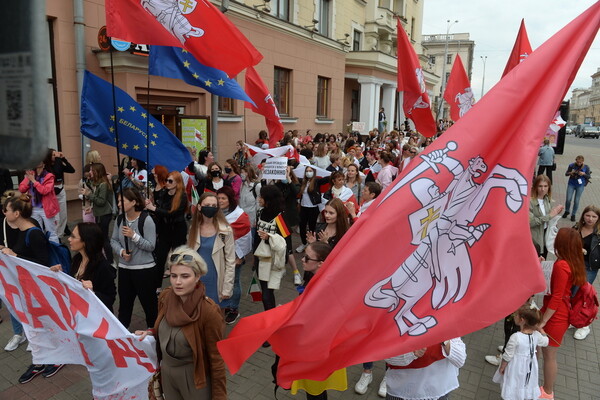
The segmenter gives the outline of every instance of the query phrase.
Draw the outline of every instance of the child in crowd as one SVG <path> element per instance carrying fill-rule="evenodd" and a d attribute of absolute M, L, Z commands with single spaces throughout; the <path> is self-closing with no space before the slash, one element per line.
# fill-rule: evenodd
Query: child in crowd
<path fill-rule="evenodd" d="M 514 321 L 520 327 L 520 331 L 512 334 L 506 346 L 501 364 L 493 377 L 493 381 L 501 384 L 501 398 L 507 400 L 515 400 L 538 399 L 541 393 L 538 384 L 538 363 L 536 355 L 536 346 L 545 347 L 549 345 L 549 339 L 544 333 L 540 333 L 537 329 L 542 319 L 542 315 L 539 309 L 533 304 L 527 303 L 519 308 L 514 315 Z"/>

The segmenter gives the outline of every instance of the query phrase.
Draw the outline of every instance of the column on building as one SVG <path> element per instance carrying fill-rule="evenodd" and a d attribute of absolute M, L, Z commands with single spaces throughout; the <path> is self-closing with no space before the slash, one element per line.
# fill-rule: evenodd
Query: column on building
<path fill-rule="evenodd" d="M 387 125 L 386 130 L 389 132 L 394 129 L 394 124 L 396 113 L 396 86 L 389 84 L 383 84 L 382 89 L 382 98 L 381 105 L 385 110 L 387 121 Z M 398 120 L 398 124 L 402 122 Z"/>
<path fill-rule="evenodd" d="M 381 81 L 373 77 L 367 76 L 359 76 L 358 81 L 361 86 L 360 91 L 360 121 L 365 123 L 367 128 L 369 131 L 376 127 L 377 127 L 378 119 L 379 104 L 381 85 L 382 85 Z"/>

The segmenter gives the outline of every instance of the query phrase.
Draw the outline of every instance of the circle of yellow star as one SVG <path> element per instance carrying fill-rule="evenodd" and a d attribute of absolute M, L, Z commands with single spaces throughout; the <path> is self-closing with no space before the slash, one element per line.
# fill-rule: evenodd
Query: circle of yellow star
<path fill-rule="evenodd" d="M 156 142 L 152 140 L 150 143 L 153 145 L 151 146 L 156 146 Z"/>
<path fill-rule="evenodd" d="M 109 130 L 111 133 L 114 132 L 114 127 L 110 127 Z"/>
<path fill-rule="evenodd" d="M 221 86 L 223 86 L 225 82 L 223 79 L 219 79 L 218 81 L 218 85 Z"/>
<path fill-rule="evenodd" d="M 122 146 L 122 148 L 127 149 L 129 146 L 128 147 L 127 143 L 124 143 Z"/>
<path fill-rule="evenodd" d="M 210 87 L 212 84 L 213 83 L 209 80 L 207 80 L 204 82 L 206 86 Z"/>
<path fill-rule="evenodd" d="M 138 150 L 141 148 L 137 145 L 134 145 L 133 148 L 134 150 Z"/>
<path fill-rule="evenodd" d="M 158 138 L 158 134 L 154 133 L 151 135 L 155 138 Z"/>
<path fill-rule="evenodd" d="M 196 79 L 200 78 L 198 77 L 200 76 L 196 73 L 195 72 L 192 76 Z"/>
<path fill-rule="evenodd" d="M 184 61 L 183 64 L 185 68 L 189 68 L 190 64 L 190 62 L 186 61 Z"/>
<path fill-rule="evenodd" d="M 149 123 L 149 126 L 152 128 L 154 128 L 154 124 L 152 123 L 153 122 Z"/>
<path fill-rule="evenodd" d="M 118 112 L 124 112 L 124 108 L 121 106 L 120 105 L 117 109 Z"/>
<path fill-rule="evenodd" d="M 141 115 L 143 118 L 147 118 L 147 114 L 144 112 L 142 112 Z"/>
<path fill-rule="evenodd" d="M 135 106 L 131 106 L 129 107 L 130 111 L 136 111 L 136 110 Z"/>
<path fill-rule="evenodd" d="M 115 120 L 115 116 L 113 115 L 111 115 L 110 118 L 110 120 L 114 121 Z"/>

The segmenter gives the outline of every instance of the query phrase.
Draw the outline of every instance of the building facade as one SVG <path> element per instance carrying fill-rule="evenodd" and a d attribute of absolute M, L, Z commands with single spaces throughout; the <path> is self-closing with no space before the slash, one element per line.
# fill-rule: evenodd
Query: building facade
<path fill-rule="evenodd" d="M 434 111 L 437 113 L 439 109 L 443 94 L 441 91 L 445 86 L 451 72 L 456 55 L 460 55 L 470 82 L 472 73 L 475 42 L 470 40 L 469 33 L 455 33 L 453 34 L 431 34 L 423 35 L 422 40 L 423 45 L 427 59 L 428 68 L 430 72 L 439 78 L 433 89 L 434 96 L 431 97 Z M 444 102 L 440 113 L 439 118 L 449 119 L 449 106 Z"/>
<path fill-rule="evenodd" d="M 379 108 L 386 108 L 388 129 L 405 120 L 400 108 L 401 98 L 396 91 L 396 17 L 400 18 L 422 60 L 421 34 L 423 2 L 407 0 L 229 0 L 226 15 L 265 57 L 255 68 L 269 88 L 276 104 L 285 130 L 294 130 L 335 133 L 349 130 L 348 124 L 353 121 L 364 122 L 368 129 L 376 128 Z M 210 118 L 213 99 L 210 94 L 198 87 L 188 85 L 183 81 L 148 75 L 148 46 L 133 43 L 129 50 L 113 53 L 113 69 L 110 63 L 110 52 L 100 50 L 101 28 L 106 25 L 104 0 L 52 0 L 47 3 L 48 34 L 51 57 L 48 63 L 50 121 L 49 132 L 51 145 L 63 152 L 74 166 L 82 166 L 82 155 L 92 148 L 98 150 L 108 170 L 114 173 L 116 169 L 116 157 L 114 148 L 94 142 L 83 141 L 80 133 L 79 100 L 83 73 L 86 69 L 108 81 L 114 68 L 114 83 L 129 94 L 181 139 L 183 125 L 188 118 Z M 235 152 L 235 141 L 242 140 L 252 143 L 257 139 L 259 130 L 265 129 L 264 117 L 244 108 L 244 101 L 218 98 L 216 131 L 212 132 L 213 142 L 208 144 L 221 162 L 228 158 Z M 66 176 L 68 199 L 76 199 L 76 185 L 82 174 Z M 431 95 L 437 82 L 437 76 L 426 72 L 426 83 Z M 243 72 L 234 78 L 243 86 L 245 77 Z M 222 6 L 221 0 L 213 0 L 216 6 Z"/>
<path fill-rule="evenodd" d="M 590 123 L 596 126 L 600 125 L 600 68 L 598 68 L 596 72 L 591 75 L 592 80 L 592 84 L 590 88 L 579 88 L 573 89 L 570 104 L 569 124 L 588 124 Z"/>

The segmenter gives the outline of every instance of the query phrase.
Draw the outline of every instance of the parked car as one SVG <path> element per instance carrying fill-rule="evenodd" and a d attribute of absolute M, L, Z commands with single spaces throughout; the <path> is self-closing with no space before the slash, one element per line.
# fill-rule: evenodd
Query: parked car
<path fill-rule="evenodd" d="M 596 126 L 582 126 L 580 130 L 578 132 L 578 136 L 583 138 L 590 137 L 597 138 L 595 139 L 600 138 L 600 127 Z"/>
<path fill-rule="evenodd" d="M 565 129 L 566 129 L 566 132 L 565 132 L 567 135 L 573 133 L 573 131 L 576 127 L 576 125 L 567 125 Z"/>

